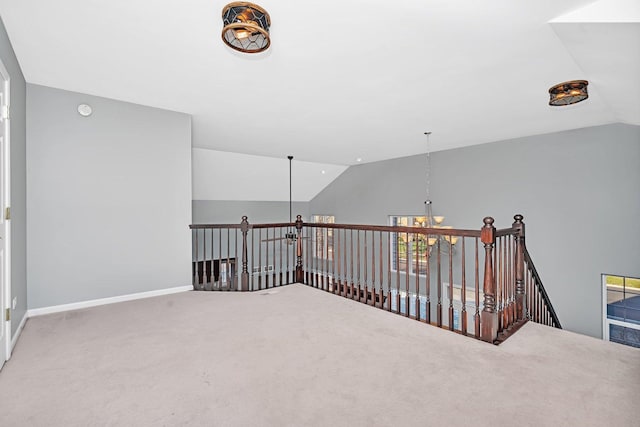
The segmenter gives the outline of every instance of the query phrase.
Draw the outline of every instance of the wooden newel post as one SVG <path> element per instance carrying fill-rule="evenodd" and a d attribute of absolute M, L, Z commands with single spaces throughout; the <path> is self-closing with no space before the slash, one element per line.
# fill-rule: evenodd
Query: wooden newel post
<path fill-rule="evenodd" d="M 242 261 L 241 284 L 240 291 L 248 291 L 249 289 L 248 257 L 247 238 L 249 227 L 248 216 L 243 216 L 241 221 L 242 245 Z"/>
<path fill-rule="evenodd" d="M 481 339 L 491 343 L 497 339 L 498 321 L 498 314 L 496 310 L 494 262 L 493 263 L 495 240 L 496 242 L 496 231 L 493 225 L 494 219 L 490 217 L 483 218 L 484 225 L 481 231 L 481 240 L 484 245 L 485 251 L 485 261 L 483 291 L 484 295 L 484 307 L 481 316 Z"/>
<path fill-rule="evenodd" d="M 514 216 L 514 222 L 512 227 L 516 230 L 515 235 L 515 265 L 516 311 L 516 320 L 520 321 L 525 319 L 526 307 L 526 299 L 524 283 L 524 260 L 525 238 L 525 225 L 523 222 L 523 216 L 519 214 Z"/>
<path fill-rule="evenodd" d="M 297 236 L 296 241 L 296 274 L 295 278 L 296 283 L 304 283 L 303 258 L 303 254 L 302 233 L 303 223 L 301 215 L 297 215 L 295 223 L 296 232 Z"/>

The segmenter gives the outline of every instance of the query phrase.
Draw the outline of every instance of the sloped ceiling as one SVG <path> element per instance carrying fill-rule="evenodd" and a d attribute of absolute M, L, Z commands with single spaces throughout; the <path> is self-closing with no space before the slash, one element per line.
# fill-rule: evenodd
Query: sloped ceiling
<path fill-rule="evenodd" d="M 437 150 L 620 121 L 640 125 L 640 94 L 637 79 L 640 74 L 638 1 L 541 0 L 537 1 L 491 0 L 427 0 L 421 1 L 339 0 L 255 0 L 272 15 L 272 47 L 264 54 L 248 55 L 232 51 L 221 42 L 221 10 L 227 1 L 69 0 L 0 0 L 0 11 L 27 82 L 127 101 L 193 114 L 193 147 L 281 158 L 289 154 L 302 161 L 346 165 L 424 153 L 427 147 L 423 131 L 432 131 L 432 149 Z M 548 107 L 548 87 L 569 79 L 588 79 L 591 97 L 585 102 L 565 108 Z"/>

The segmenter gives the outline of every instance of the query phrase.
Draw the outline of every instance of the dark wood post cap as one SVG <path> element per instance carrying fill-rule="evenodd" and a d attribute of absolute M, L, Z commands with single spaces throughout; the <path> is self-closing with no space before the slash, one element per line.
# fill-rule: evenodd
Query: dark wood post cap
<path fill-rule="evenodd" d="M 492 227 L 493 223 L 494 223 L 494 219 L 491 217 L 485 217 L 483 220 L 485 227 Z"/>

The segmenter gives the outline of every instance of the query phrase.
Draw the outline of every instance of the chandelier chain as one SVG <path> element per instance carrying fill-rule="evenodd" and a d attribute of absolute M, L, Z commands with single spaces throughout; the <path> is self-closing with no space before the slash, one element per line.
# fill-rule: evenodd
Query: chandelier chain
<path fill-rule="evenodd" d="M 427 144 L 426 159 L 427 163 L 426 178 L 426 200 L 430 202 L 430 192 L 431 172 L 431 161 L 430 156 L 431 158 L 430 147 L 430 136 L 431 132 L 424 132 L 427 136 Z"/>

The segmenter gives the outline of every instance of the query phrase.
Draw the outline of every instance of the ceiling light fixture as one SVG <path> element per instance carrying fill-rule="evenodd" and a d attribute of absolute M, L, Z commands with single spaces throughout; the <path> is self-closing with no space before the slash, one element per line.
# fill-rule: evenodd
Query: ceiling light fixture
<path fill-rule="evenodd" d="M 574 104 L 582 101 L 588 98 L 587 85 L 588 87 L 588 81 L 584 80 L 572 80 L 555 85 L 549 89 L 550 98 L 549 105 L 554 106 L 564 106 Z"/>
<path fill-rule="evenodd" d="M 229 47 L 244 53 L 257 53 L 266 50 L 270 45 L 269 30 L 271 23 L 269 14 L 261 7 L 249 2 L 233 2 L 228 4 L 223 8 L 222 15 L 223 22 L 222 39 Z"/>

